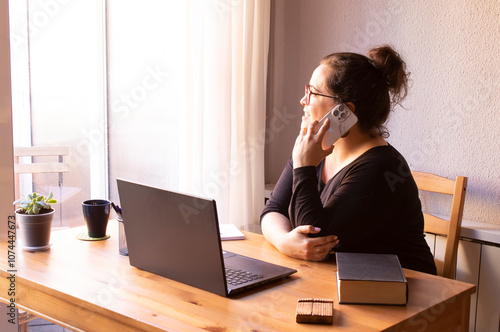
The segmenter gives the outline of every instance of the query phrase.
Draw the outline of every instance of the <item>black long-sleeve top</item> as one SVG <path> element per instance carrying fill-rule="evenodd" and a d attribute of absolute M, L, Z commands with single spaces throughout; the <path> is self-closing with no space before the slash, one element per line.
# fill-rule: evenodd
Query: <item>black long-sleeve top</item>
<path fill-rule="evenodd" d="M 424 222 L 417 188 L 406 161 L 396 149 L 389 145 L 370 149 L 346 166 L 324 185 L 321 178 L 324 161 L 316 167 L 308 166 L 294 169 L 290 158 L 261 215 L 261 219 L 267 212 L 277 212 L 287 217 L 295 228 L 300 225 L 312 225 L 321 228 L 321 232 L 313 236 L 338 235 L 339 245 L 333 250 L 349 252 L 386 253 L 397 254 L 403 267 L 436 275 L 436 269 L 432 254 L 424 238 L 423 228 Z"/>

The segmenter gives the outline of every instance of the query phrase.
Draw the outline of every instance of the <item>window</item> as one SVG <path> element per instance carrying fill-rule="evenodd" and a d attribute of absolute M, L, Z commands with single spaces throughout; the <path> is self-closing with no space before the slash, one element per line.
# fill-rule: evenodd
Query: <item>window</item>
<path fill-rule="evenodd" d="M 59 174 L 16 174 L 16 196 L 34 191 L 45 194 L 52 190 L 58 202 L 55 207 L 60 213 L 55 215 L 54 226 L 72 227 L 83 223 L 81 212 L 81 202 L 90 197 L 107 197 L 106 116 L 106 88 L 104 35 L 104 6 L 98 7 L 94 1 L 10 1 L 11 51 L 14 147 L 37 146 L 70 146 L 70 154 L 65 160 L 69 165 L 69 172 L 63 174 L 63 187 L 59 188 Z"/>
<path fill-rule="evenodd" d="M 263 151 L 265 140 L 265 97 L 270 3 L 266 0 L 257 2 L 217 0 L 170 1 L 102 0 L 90 1 L 80 0 L 14 1 L 10 0 L 14 146 L 70 146 L 69 171 L 63 175 L 63 189 L 58 187 L 58 174 L 17 175 L 18 190 L 22 195 L 34 191 L 45 193 L 52 189 L 59 202 L 55 208 L 63 211 L 58 226 L 69 227 L 83 224 L 81 202 L 90 198 L 107 198 L 119 204 L 116 181 L 119 177 L 168 189 L 181 191 L 217 199 L 220 222 L 233 222 L 243 227 L 255 226 L 264 201 Z"/>

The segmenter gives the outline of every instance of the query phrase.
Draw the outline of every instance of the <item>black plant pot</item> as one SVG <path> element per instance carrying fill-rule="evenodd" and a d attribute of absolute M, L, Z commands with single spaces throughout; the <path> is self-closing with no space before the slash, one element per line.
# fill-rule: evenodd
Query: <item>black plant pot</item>
<path fill-rule="evenodd" d="M 16 221 L 18 224 L 20 233 L 18 237 L 21 241 L 23 249 L 29 251 L 39 251 L 49 249 L 50 245 L 50 240 L 53 216 L 54 216 L 54 208 L 50 212 L 36 215 L 30 215 L 16 212 Z"/>

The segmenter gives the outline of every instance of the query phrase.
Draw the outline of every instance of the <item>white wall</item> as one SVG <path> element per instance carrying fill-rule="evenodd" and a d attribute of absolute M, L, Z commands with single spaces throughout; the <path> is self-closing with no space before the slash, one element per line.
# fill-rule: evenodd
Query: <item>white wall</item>
<path fill-rule="evenodd" d="M 421 0 L 417 1 L 353 0 L 275 0 L 273 4 L 267 116 L 268 126 L 268 145 L 266 151 L 266 182 L 276 182 L 290 153 L 299 128 L 302 108 L 298 101 L 303 95 L 304 85 L 323 56 L 336 51 L 351 51 L 365 54 L 370 47 L 387 43 L 393 45 L 406 61 L 413 83 L 403 109 L 398 107 L 389 119 L 390 142 L 405 156 L 412 169 L 436 173 L 452 178 L 457 175 L 468 176 L 469 182 L 464 214 L 465 219 L 500 225 L 500 153 L 497 145 L 500 139 L 500 92 L 500 0 Z M 437 213 L 444 213 L 444 205 L 437 204 L 431 208 Z"/>

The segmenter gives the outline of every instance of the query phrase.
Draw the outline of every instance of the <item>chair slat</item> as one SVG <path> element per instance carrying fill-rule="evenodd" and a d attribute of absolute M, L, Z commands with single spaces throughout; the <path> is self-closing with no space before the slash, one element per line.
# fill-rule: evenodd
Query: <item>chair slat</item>
<path fill-rule="evenodd" d="M 69 171 L 68 165 L 63 163 L 35 163 L 31 164 L 14 164 L 14 171 L 16 174 L 37 173 L 65 173 Z"/>
<path fill-rule="evenodd" d="M 455 181 L 450 179 L 429 173 L 420 172 L 416 171 L 412 171 L 412 174 L 417 184 L 417 186 L 420 190 L 429 191 L 445 194 L 452 195 L 454 194 L 455 185 Z"/>
<path fill-rule="evenodd" d="M 46 147 L 14 147 L 14 157 L 39 156 L 65 156 L 69 155 L 69 146 L 50 146 Z"/>
<path fill-rule="evenodd" d="M 427 213 L 424 213 L 424 218 L 425 222 L 424 231 L 430 233 L 441 235 L 447 235 L 449 230 L 449 221 L 446 220 Z"/>

